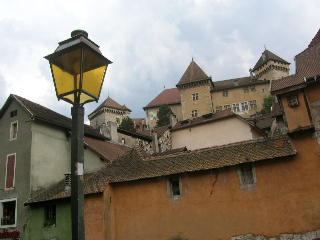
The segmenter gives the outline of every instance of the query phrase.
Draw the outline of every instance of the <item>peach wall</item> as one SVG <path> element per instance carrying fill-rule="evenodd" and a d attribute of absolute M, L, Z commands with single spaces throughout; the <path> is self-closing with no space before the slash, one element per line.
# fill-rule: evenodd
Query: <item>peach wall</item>
<path fill-rule="evenodd" d="M 285 114 L 285 115 L 287 122 L 289 131 L 302 127 L 310 126 L 311 124 L 307 108 L 307 104 L 306 104 L 304 96 L 302 92 L 299 92 L 298 95 L 299 102 L 299 106 L 295 107 L 291 107 L 288 105 L 288 101 L 286 96 L 283 96 L 281 99 Z"/>
<path fill-rule="evenodd" d="M 105 205 L 104 204 L 103 195 L 101 194 L 99 195 L 92 195 L 85 198 L 84 206 L 85 226 L 85 230 L 86 240 L 103 240 L 105 239 L 104 224 L 105 224 L 104 217 L 104 209 Z"/>
<path fill-rule="evenodd" d="M 192 127 L 174 131 L 172 133 L 172 149 L 179 148 L 186 146 L 190 150 L 194 150 L 196 149 L 222 145 L 242 141 L 254 139 L 257 134 L 253 134 L 250 126 L 241 120 L 237 118 L 229 118 L 226 119 Z"/>
<path fill-rule="evenodd" d="M 180 199 L 174 200 L 168 196 L 167 183 L 166 178 L 161 178 L 137 182 L 118 184 L 112 184 L 112 191 L 113 235 L 107 240 L 168 240 L 174 236 L 179 235 L 190 240 L 218 240 L 249 233 L 270 236 L 276 236 L 282 233 L 302 233 L 320 228 L 320 190 L 319 171 L 320 167 L 319 152 L 319 146 L 310 135 L 297 137 L 293 142 L 298 151 L 298 155 L 291 160 L 269 161 L 256 166 L 257 184 L 255 188 L 248 191 L 240 189 L 240 184 L 236 168 L 232 168 L 200 174 L 186 174 L 182 176 L 182 195 Z"/>

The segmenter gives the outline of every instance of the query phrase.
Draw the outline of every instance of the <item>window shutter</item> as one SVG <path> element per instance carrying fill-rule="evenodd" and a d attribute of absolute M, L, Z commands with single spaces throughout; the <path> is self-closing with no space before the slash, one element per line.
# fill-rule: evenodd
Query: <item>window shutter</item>
<path fill-rule="evenodd" d="M 9 155 L 7 159 L 6 174 L 6 188 L 13 188 L 14 186 L 15 169 L 15 164 L 16 158 L 15 160 L 15 155 Z"/>

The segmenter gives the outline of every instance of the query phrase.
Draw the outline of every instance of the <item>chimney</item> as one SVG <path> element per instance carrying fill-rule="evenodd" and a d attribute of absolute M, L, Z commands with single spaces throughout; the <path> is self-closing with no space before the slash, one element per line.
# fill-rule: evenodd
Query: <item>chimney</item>
<path fill-rule="evenodd" d="M 154 153 L 159 153 L 159 147 L 157 133 L 154 132 L 152 136 L 153 140 L 152 139 L 153 149 Z"/>
<path fill-rule="evenodd" d="M 64 188 L 66 192 L 70 192 L 71 190 L 71 174 L 69 173 L 67 174 L 65 174 L 65 179 L 64 183 L 65 181 Z"/>

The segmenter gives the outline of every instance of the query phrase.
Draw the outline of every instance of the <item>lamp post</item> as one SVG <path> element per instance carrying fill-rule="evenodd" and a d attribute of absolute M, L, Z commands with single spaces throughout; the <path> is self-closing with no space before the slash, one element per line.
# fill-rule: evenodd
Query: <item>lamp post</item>
<path fill-rule="evenodd" d="M 71 38 L 60 42 L 56 50 L 51 54 L 45 57 L 49 61 L 57 98 L 72 104 L 72 127 L 71 150 L 71 204 L 72 226 L 72 240 L 85 240 L 84 225 L 84 213 L 83 209 L 84 197 L 83 187 L 84 157 L 83 147 L 84 127 L 84 110 L 83 105 L 89 102 L 98 101 L 108 65 L 113 63 L 103 56 L 99 49 L 99 46 L 89 39 L 87 32 L 80 30 L 76 30 L 71 32 Z"/>

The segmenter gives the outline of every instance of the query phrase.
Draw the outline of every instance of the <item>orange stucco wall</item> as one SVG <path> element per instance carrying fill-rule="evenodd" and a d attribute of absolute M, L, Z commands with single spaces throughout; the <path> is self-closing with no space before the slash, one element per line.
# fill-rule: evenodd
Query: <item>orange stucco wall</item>
<path fill-rule="evenodd" d="M 86 240 L 103 240 L 105 239 L 105 235 L 104 216 L 104 207 L 105 207 L 103 199 L 102 194 L 98 195 L 95 195 L 89 196 L 85 198 L 84 206 L 85 224 L 85 230 Z"/>
<path fill-rule="evenodd" d="M 299 106 L 295 107 L 291 107 L 288 105 L 288 101 L 286 96 L 282 97 L 281 99 L 285 114 L 288 125 L 289 132 L 290 131 L 296 129 L 300 127 L 306 127 L 311 125 L 311 123 L 308 112 L 306 102 L 302 91 L 298 93 Z"/>
<path fill-rule="evenodd" d="M 276 236 L 282 233 L 302 233 L 320 228 L 320 182 L 319 178 L 320 160 L 320 153 L 319 146 L 310 134 L 296 136 L 292 141 L 298 152 L 296 156 L 290 159 L 268 161 L 256 165 L 257 186 L 250 190 L 241 190 L 237 168 L 232 168 L 196 174 L 188 174 L 182 175 L 182 195 L 180 199 L 169 198 L 166 178 L 161 178 L 130 183 L 114 184 L 107 190 L 112 198 L 105 199 L 105 204 L 111 203 L 110 214 L 111 223 L 107 240 L 168 240 L 172 237 L 179 235 L 190 240 L 204 240 L 227 239 L 231 237 L 249 233 L 270 236 Z"/>

